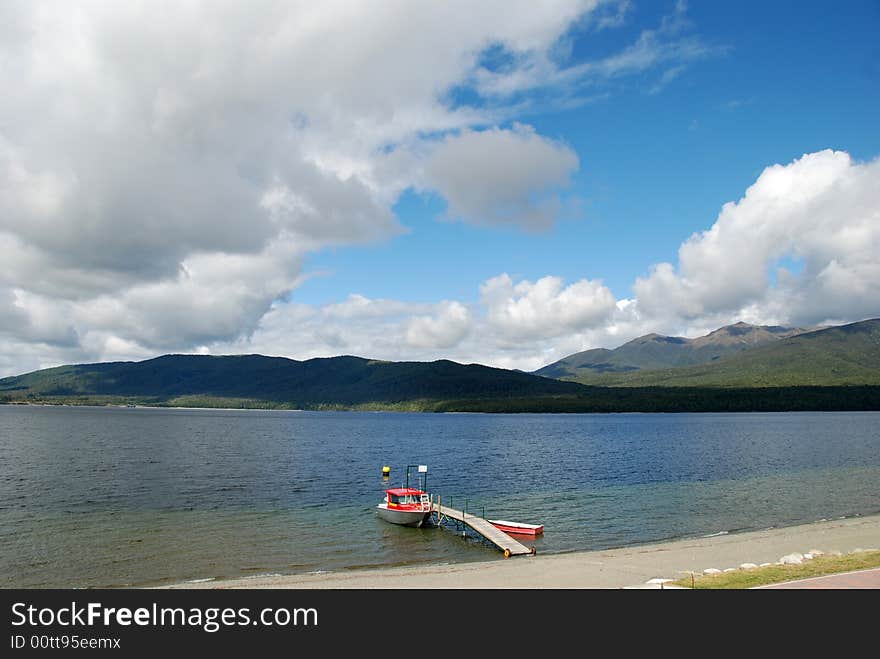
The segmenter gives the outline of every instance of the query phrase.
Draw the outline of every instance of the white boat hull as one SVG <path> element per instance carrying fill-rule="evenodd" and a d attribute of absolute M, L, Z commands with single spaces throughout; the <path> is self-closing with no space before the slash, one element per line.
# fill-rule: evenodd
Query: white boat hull
<path fill-rule="evenodd" d="M 382 503 L 377 505 L 377 511 L 380 517 L 386 521 L 394 524 L 412 527 L 422 527 L 430 515 L 430 511 L 399 510 L 388 507 L 386 503 Z"/>

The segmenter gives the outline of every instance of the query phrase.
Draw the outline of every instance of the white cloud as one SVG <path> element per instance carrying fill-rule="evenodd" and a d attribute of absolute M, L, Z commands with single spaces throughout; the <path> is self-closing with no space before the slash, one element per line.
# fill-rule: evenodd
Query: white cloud
<path fill-rule="evenodd" d="M 506 65 L 492 68 L 481 67 L 473 74 L 477 89 L 488 98 L 512 97 L 527 91 L 537 89 L 559 93 L 566 99 L 581 94 L 583 90 L 603 85 L 609 81 L 665 67 L 660 79 L 649 91 L 656 94 L 673 79 L 683 72 L 687 64 L 722 53 L 727 49 L 723 46 L 706 43 L 692 31 L 692 25 L 686 15 L 687 9 L 686 2 L 677 2 L 672 13 L 663 18 L 656 28 L 642 30 L 635 41 L 621 50 L 602 57 L 566 66 L 564 58 L 554 57 L 556 50 L 544 50 L 507 52 Z M 618 3 L 610 2 L 603 3 L 586 18 L 593 20 L 598 30 L 623 26 L 630 4 L 624 0 Z M 616 13 L 608 13 L 606 9 L 616 6 Z"/>
<path fill-rule="evenodd" d="M 876 256 L 880 251 L 880 161 L 856 163 L 846 153 L 826 151 L 767 168 L 739 201 L 726 204 L 713 225 L 682 243 L 677 264 L 661 263 L 634 284 L 635 298 L 617 300 L 600 281 L 581 280 L 567 283 L 554 275 L 528 282 L 502 273 L 479 286 L 479 301 L 407 302 L 353 294 L 338 303 L 319 306 L 273 301 L 273 293 L 299 270 L 294 246 L 269 255 L 196 256 L 188 258 L 173 279 L 130 286 L 122 296 L 104 295 L 60 302 L 40 294 L 0 285 L 0 332 L 6 346 L 0 367 L 7 373 L 87 359 L 141 359 L 165 350 L 164 336 L 184 336 L 203 353 L 257 352 L 302 358 L 348 354 L 396 360 L 444 358 L 531 370 L 577 351 L 595 347 L 613 347 L 647 332 L 694 336 L 739 319 L 755 323 L 805 325 L 827 322 L 845 322 L 880 315 L 880 270 Z M 252 321 L 244 334 L 241 329 L 242 308 Z"/>
<path fill-rule="evenodd" d="M 356 319 L 366 319 L 388 317 L 395 317 L 410 313 L 421 307 L 393 300 L 381 299 L 371 299 L 359 294 L 350 294 L 348 298 L 342 302 L 327 305 L 323 307 L 323 314 L 329 318 L 345 320 Z"/>
<path fill-rule="evenodd" d="M 471 326 L 471 320 L 469 311 L 463 304 L 453 301 L 443 301 L 435 316 L 417 316 L 410 319 L 407 326 L 406 335 L 406 340 L 409 345 L 418 348 L 447 349 L 456 345 L 466 336 Z"/>
<path fill-rule="evenodd" d="M 668 85 L 682 74 L 686 69 L 686 65 L 677 65 L 665 70 L 659 79 L 649 91 L 648 93 L 652 95 L 658 94 Z"/>
<path fill-rule="evenodd" d="M 453 87 L 470 84 L 482 52 L 496 43 L 513 52 L 540 53 L 551 49 L 575 21 L 595 8 L 596 0 L 558 0 L 536 7 L 530 2 L 438 3 L 319 3 L 237 2 L 63 3 L 35 0 L 0 5 L 0 177 L 0 288 L 22 291 L 19 303 L 0 305 L 0 332 L 37 341 L 79 341 L 83 356 L 106 346 L 188 349 L 201 344 L 248 336 L 274 302 L 296 286 L 303 254 L 328 246 L 382 240 L 402 230 L 390 209 L 403 189 L 419 183 L 425 156 L 449 130 L 461 136 L 496 123 L 497 109 L 454 105 L 447 96 Z M 62 329 L 45 327 L 46 304 L 68 320 Z M 513 212 L 549 219 L 553 197 L 543 206 Z M 532 191 L 546 182 L 538 173 L 538 184 L 524 176 L 516 180 Z M 451 192 L 468 202 L 467 193 L 456 186 Z M 509 188 L 503 201 L 522 199 Z"/>
<path fill-rule="evenodd" d="M 0 3 L 0 315 L 0 375 L 66 362 L 146 357 L 164 351 L 261 352 L 301 357 L 347 353 L 393 359 L 447 357 L 530 369 L 587 346 L 614 345 L 645 331 L 680 333 L 741 318 L 803 324 L 879 314 L 878 162 L 855 163 L 845 153 L 823 152 L 767 169 L 739 202 L 726 205 L 712 227 L 683 243 L 677 263 L 661 263 L 634 284 L 635 299 L 621 302 L 599 281 L 566 282 L 550 275 L 532 283 L 501 275 L 482 283 L 479 301 L 405 302 L 356 296 L 322 308 L 282 301 L 299 285 L 304 256 L 323 247 L 380 241 L 403 230 L 390 209 L 406 187 L 433 188 L 446 198 L 450 216 L 477 223 L 538 228 L 551 225 L 565 208 L 565 186 L 580 164 L 573 149 L 518 123 L 506 128 L 530 90 L 554 89 L 573 105 L 583 93 L 602 94 L 602 83 L 651 71 L 666 83 L 694 61 L 720 51 L 692 33 L 683 6 L 621 51 L 570 66 L 562 43 L 574 24 L 609 29 L 624 23 L 630 3 L 568 0 L 552 2 L 326 3 L 63 3 L 34 1 Z M 489 104 L 455 105 L 449 91 L 466 86 Z M 495 48 L 505 56 L 503 66 L 487 67 L 482 55 Z M 778 269 L 790 261 L 801 265 L 792 272 Z"/>
<path fill-rule="evenodd" d="M 288 356 L 301 359 L 348 354 L 388 360 L 438 359 L 437 351 L 455 347 L 468 332 L 471 324 L 470 311 L 460 302 L 416 303 L 369 298 L 362 295 L 352 295 L 342 302 L 320 306 L 291 303 L 277 303 L 265 314 L 253 335 L 244 340 L 214 344 L 212 353 L 249 352 Z"/>
<path fill-rule="evenodd" d="M 561 277 L 547 276 L 534 281 L 516 280 L 505 272 L 482 283 L 478 304 L 450 301 L 416 304 L 354 296 L 338 304 L 318 308 L 278 305 L 265 317 L 248 345 L 270 353 L 304 357 L 349 353 L 385 359 L 452 359 L 531 371 L 572 353 L 595 347 L 614 347 L 648 332 L 694 337 L 735 321 L 806 326 L 826 322 L 847 322 L 880 315 L 880 266 L 875 254 L 880 253 L 880 161 L 856 163 L 845 153 L 826 151 L 807 155 L 787 165 L 769 166 L 740 200 L 725 205 L 713 226 L 682 243 L 678 264 L 660 263 L 634 284 L 635 298 L 618 299 L 599 281 L 583 280 L 567 283 Z M 779 263 L 801 263 L 800 268 L 786 269 Z"/>
<path fill-rule="evenodd" d="M 294 285 L 299 262 L 295 248 L 276 241 L 268 248 L 269 254 L 245 255 L 223 254 L 195 254 L 185 259 L 177 276 L 166 281 L 150 282 L 133 286 L 117 296 L 103 296 L 78 303 L 75 307 L 77 320 L 84 326 L 117 333 L 146 347 L 170 350 L 182 344 L 190 346 L 230 339 L 252 331 L 280 292 Z"/>
<path fill-rule="evenodd" d="M 515 284 L 509 275 L 505 273 L 486 281 L 481 287 L 481 299 L 487 309 L 487 321 L 503 335 L 515 339 L 534 339 L 551 338 L 578 331 L 588 327 L 600 324 L 608 318 L 616 308 L 614 296 L 609 289 L 597 281 L 581 280 L 565 287 L 562 278 L 547 276 L 533 283 L 525 280 Z"/>
<path fill-rule="evenodd" d="M 611 0 L 608 2 L 604 3 L 603 11 L 597 12 L 595 23 L 597 30 L 601 30 L 620 27 L 626 22 L 627 16 L 632 8 L 632 4 L 631 0 Z"/>
<path fill-rule="evenodd" d="M 497 225 L 510 224 L 532 229 L 548 228 L 557 219 L 563 206 L 559 191 L 568 185 L 571 174 L 578 168 L 578 157 L 569 147 L 536 134 L 531 127 L 517 124 L 511 129 L 493 129 L 481 131 L 467 131 L 447 137 L 435 147 L 427 162 L 425 175 L 426 185 L 440 192 L 448 202 L 447 214 L 451 217 L 482 224 Z"/>
<path fill-rule="evenodd" d="M 787 322 L 811 324 L 830 319 L 867 317 L 880 311 L 880 284 L 877 255 L 880 251 L 880 161 L 858 164 L 845 153 L 828 150 L 805 155 L 789 164 L 769 166 L 738 202 L 726 204 L 710 229 L 692 236 L 680 246 L 678 265 L 663 263 L 656 265 L 647 277 L 639 278 L 634 286 L 640 309 L 653 316 L 675 316 L 686 320 L 713 314 L 736 314 L 746 308 L 766 310 L 767 314 Z M 773 283 L 773 274 L 779 262 L 787 257 L 804 264 L 798 275 L 783 271 Z"/>

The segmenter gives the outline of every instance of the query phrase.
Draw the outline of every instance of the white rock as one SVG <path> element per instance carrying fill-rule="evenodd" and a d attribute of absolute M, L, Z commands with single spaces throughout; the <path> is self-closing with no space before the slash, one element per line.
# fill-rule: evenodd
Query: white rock
<path fill-rule="evenodd" d="M 810 549 L 808 553 L 809 553 L 814 557 L 824 555 L 824 551 L 817 549 Z"/>
<path fill-rule="evenodd" d="M 625 586 L 624 589 L 664 589 L 662 590 L 671 589 L 683 589 L 683 587 L 679 586 L 661 583 L 646 583 L 641 585 L 635 586 Z"/>
<path fill-rule="evenodd" d="M 804 557 L 802 554 L 796 552 L 782 557 L 779 562 L 779 563 L 783 565 L 788 564 L 802 564 Z"/>
<path fill-rule="evenodd" d="M 662 584 L 669 583 L 675 580 L 672 579 L 664 578 L 654 578 L 649 580 L 645 583 L 652 584 Z"/>
<path fill-rule="evenodd" d="M 703 569 L 703 574 L 711 575 L 712 574 L 720 574 L 722 571 L 718 569 L 714 568 L 708 568 L 704 570 Z"/>
<path fill-rule="evenodd" d="M 758 566 L 760 567 L 767 567 L 773 565 L 772 563 L 763 563 Z"/>
<path fill-rule="evenodd" d="M 728 568 L 723 570 L 724 573 L 727 573 L 736 571 L 736 568 Z"/>
<path fill-rule="evenodd" d="M 752 563 L 744 563 L 739 566 L 741 568 L 739 569 L 749 570 L 754 569 L 758 567 L 756 564 Z"/>
<path fill-rule="evenodd" d="M 803 555 L 803 559 L 806 560 L 812 560 L 813 558 L 813 554 L 808 552 Z"/>

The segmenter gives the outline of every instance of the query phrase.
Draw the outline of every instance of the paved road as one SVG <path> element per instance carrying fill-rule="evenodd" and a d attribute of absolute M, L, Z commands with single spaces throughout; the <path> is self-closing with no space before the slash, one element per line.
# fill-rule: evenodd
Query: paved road
<path fill-rule="evenodd" d="M 762 589 L 880 589 L 880 568 L 854 572 L 837 574 L 769 585 L 758 587 Z"/>

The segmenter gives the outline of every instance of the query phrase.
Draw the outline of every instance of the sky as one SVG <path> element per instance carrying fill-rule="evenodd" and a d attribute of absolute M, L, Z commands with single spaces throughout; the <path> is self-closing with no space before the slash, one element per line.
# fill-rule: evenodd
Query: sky
<path fill-rule="evenodd" d="M 346 354 L 387 360 L 452 360 L 531 371 L 582 349 L 616 346 L 648 332 L 694 337 L 735 321 L 808 327 L 880 317 L 880 3 L 631 0 L 307 2 L 253 1 L 100 2 L 9 0 L 0 11 L 0 377 L 67 363 L 145 359 L 167 353 L 263 354 L 302 359 Z"/>

